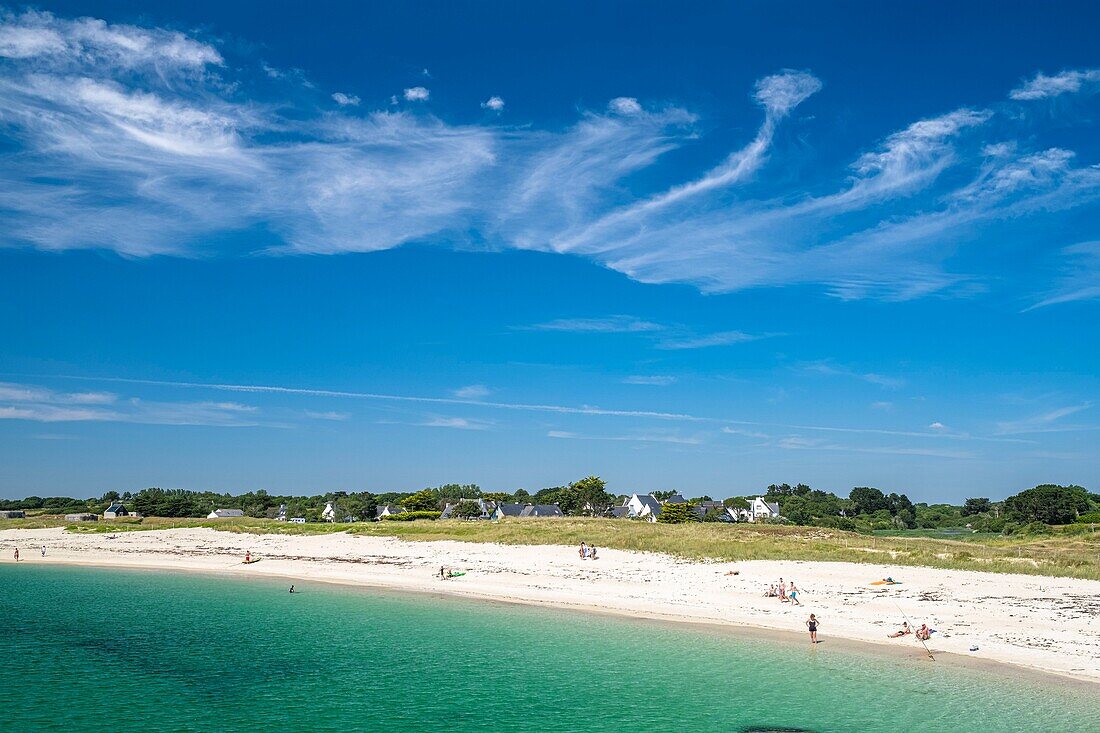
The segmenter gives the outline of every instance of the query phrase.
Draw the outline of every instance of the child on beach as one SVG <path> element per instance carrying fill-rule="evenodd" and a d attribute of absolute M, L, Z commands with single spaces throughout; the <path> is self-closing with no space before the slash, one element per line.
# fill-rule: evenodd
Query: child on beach
<path fill-rule="evenodd" d="M 596 560 L 597 558 L 597 549 L 594 545 L 590 545 L 588 551 L 589 559 Z"/>
<path fill-rule="evenodd" d="M 814 613 L 811 613 L 806 623 L 812 644 L 818 644 L 817 635 L 817 631 L 819 624 L 819 622 Z"/>

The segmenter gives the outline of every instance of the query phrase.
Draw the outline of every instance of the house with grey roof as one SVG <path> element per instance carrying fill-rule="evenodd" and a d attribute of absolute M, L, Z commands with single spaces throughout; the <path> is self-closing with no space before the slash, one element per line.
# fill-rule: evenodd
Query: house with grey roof
<path fill-rule="evenodd" d="M 727 511 L 735 521 L 745 521 L 750 522 L 765 521 L 780 517 L 780 508 L 778 502 L 768 502 L 762 497 L 755 497 L 749 501 L 749 507 L 736 509 L 731 507 Z"/>
<path fill-rule="evenodd" d="M 397 505 L 384 505 L 376 510 L 376 516 L 379 517 L 387 516 L 404 513 L 407 511 L 404 507 Z"/>
<path fill-rule="evenodd" d="M 21 510 L 4 510 L 0 512 L 0 519 L 20 519 L 25 518 L 25 512 Z"/>
<path fill-rule="evenodd" d="M 645 519 L 646 521 L 655 522 L 661 511 L 661 502 L 651 494 L 642 494 L 634 493 L 626 502 L 624 505 L 628 510 L 628 516 L 632 518 Z"/>
<path fill-rule="evenodd" d="M 488 520 L 492 518 L 497 506 L 495 502 L 486 500 L 481 498 L 475 499 L 460 499 L 456 502 L 448 502 L 441 513 L 441 519 L 445 519 L 456 518 L 455 511 L 460 505 L 467 504 L 476 504 L 480 511 L 480 515 L 475 517 L 466 517 L 468 518 Z"/>
<path fill-rule="evenodd" d="M 243 510 L 237 509 L 216 509 L 207 515 L 207 519 L 238 518 L 245 516 Z"/>
<path fill-rule="evenodd" d="M 130 515 L 130 513 L 122 503 L 117 501 L 112 503 L 103 513 L 104 519 L 114 519 L 120 517 L 125 517 Z"/>
<path fill-rule="evenodd" d="M 499 520 L 505 517 L 564 517 L 563 513 L 557 504 L 540 505 L 527 503 L 506 503 L 502 502 L 497 504 L 491 514 L 492 520 Z"/>

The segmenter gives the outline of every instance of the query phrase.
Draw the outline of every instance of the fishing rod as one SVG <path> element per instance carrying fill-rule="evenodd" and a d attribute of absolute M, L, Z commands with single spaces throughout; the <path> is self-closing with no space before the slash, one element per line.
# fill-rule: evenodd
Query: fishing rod
<path fill-rule="evenodd" d="M 911 628 L 914 628 L 914 624 L 910 620 L 897 602 L 898 601 L 892 599 L 892 601 L 904 618 Z M 929 657 L 932 661 L 936 661 L 932 653 L 928 647 L 924 639 L 923 639 L 918 636 L 918 639 L 921 643 Z M 914 631 L 915 635 L 916 631 Z"/>

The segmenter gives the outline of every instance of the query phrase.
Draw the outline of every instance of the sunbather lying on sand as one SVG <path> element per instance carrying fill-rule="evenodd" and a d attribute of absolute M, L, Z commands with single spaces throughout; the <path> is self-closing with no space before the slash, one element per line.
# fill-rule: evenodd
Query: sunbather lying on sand
<path fill-rule="evenodd" d="M 896 638 L 913 633 L 907 622 L 903 622 L 902 628 L 895 632 L 888 635 L 889 638 Z"/>

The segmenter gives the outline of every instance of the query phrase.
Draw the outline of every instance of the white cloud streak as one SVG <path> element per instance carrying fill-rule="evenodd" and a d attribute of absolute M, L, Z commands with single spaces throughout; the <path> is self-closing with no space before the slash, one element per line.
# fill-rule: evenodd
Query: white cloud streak
<path fill-rule="evenodd" d="M 1019 101 L 1031 101 L 1050 98 L 1069 93 L 1081 92 L 1082 88 L 1100 82 L 1100 69 L 1088 69 L 1086 70 L 1068 70 L 1049 76 L 1039 72 L 1032 78 L 1010 92 L 1010 98 Z"/>
<path fill-rule="evenodd" d="M 1100 168 L 1061 148 L 1021 149 L 1034 132 L 1012 128 L 1016 117 L 969 106 L 915 121 L 852 153 L 848 171 L 789 190 L 767 185 L 767 166 L 781 125 L 808 123 L 791 117 L 824 87 L 810 71 L 786 70 L 759 79 L 750 97 L 763 116 L 753 136 L 730 143 L 731 153 L 684 180 L 664 181 L 653 166 L 703 135 L 695 113 L 621 96 L 562 130 L 449 123 L 427 113 L 354 109 L 358 98 L 341 91 L 323 106 L 300 72 L 285 73 L 251 59 L 241 64 L 199 34 L 32 12 L 2 14 L 0 22 L 0 245 L 46 249 L 105 248 L 130 256 L 198 255 L 235 232 L 260 228 L 271 236 L 256 249 L 270 254 L 370 252 L 417 241 L 527 249 L 584 256 L 645 283 L 683 282 L 711 292 L 812 283 L 841 298 L 913 299 L 969 284 L 973 276 L 949 272 L 945 264 L 963 242 L 994 221 L 1036 219 L 1094 203 L 1100 195 Z M 1076 70 L 1033 77 L 1009 95 L 1017 102 L 1092 89 L 1099 71 Z M 417 85 L 402 94 L 410 102 L 428 102 L 429 89 Z M 481 104 L 499 112 L 504 100 L 494 96 Z"/>

